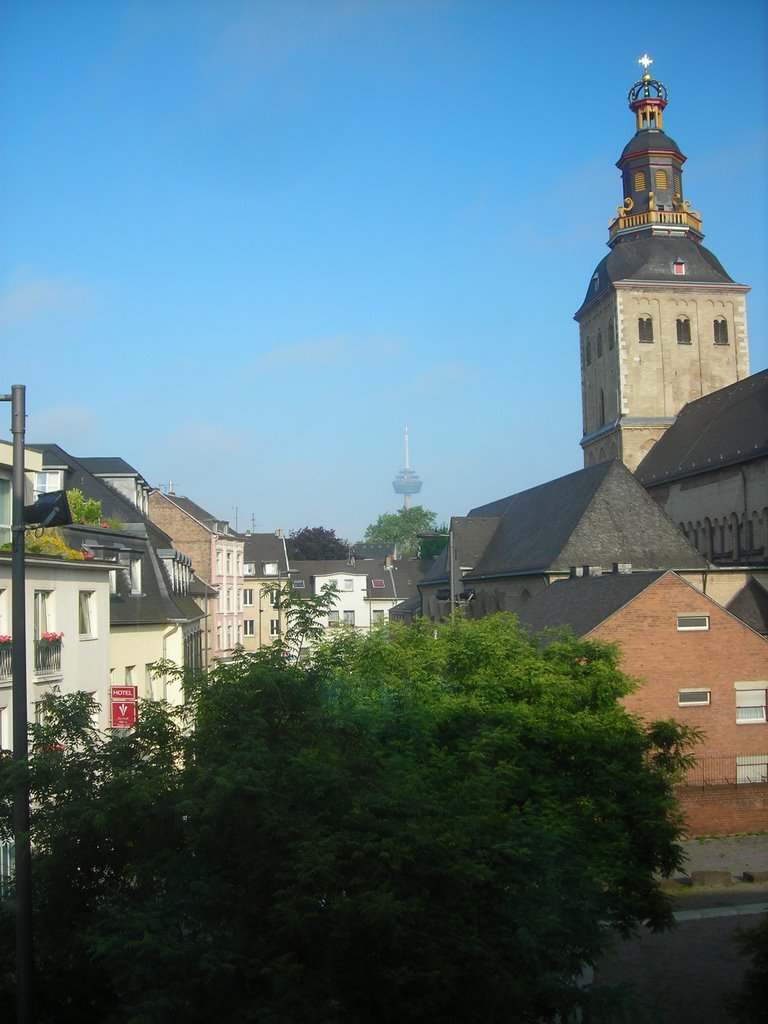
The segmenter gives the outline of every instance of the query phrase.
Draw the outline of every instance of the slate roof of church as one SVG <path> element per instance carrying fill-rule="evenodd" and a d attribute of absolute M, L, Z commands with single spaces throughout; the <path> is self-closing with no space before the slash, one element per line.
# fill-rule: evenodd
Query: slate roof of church
<path fill-rule="evenodd" d="M 584 636 L 646 590 L 666 574 L 665 570 L 652 572 L 610 573 L 594 577 L 587 576 L 556 581 L 541 592 L 530 598 L 517 612 L 520 622 L 537 632 L 567 626 L 578 636 Z"/>
<path fill-rule="evenodd" d="M 745 585 L 726 605 L 727 610 L 739 618 L 756 631 L 764 635 L 768 634 L 768 591 L 755 577 L 750 577 Z"/>
<path fill-rule="evenodd" d="M 646 235 L 618 242 L 597 266 L 580 309 L 575 314 L 576 318 L 611 285 L 620 282 L 669 283 L 684 288 L 701 284 L 731 285 L 739 288 L 729 276 L 713 253 L 692 239 Z M 678 259 L 685 263 L 685 276 L 675 275 L 673 265 Z M 599 286 L 595 289 L 593 283 L 596 274 Z"/>
<path fill-rule="evenodd" d="M 472 570 L 462 578 L 467 579 L 569 570 L 571 566 L 590 564 L 607 567 L 615 563 L 630 563 L 636 569 L 704 568 L 709 564 L 619 460 L 611 460 L 471 510 L 469 517 L 499 516 L 500 520 L 488 544 Z"/>
<path fill-rule="evenodd" d="M 768 369 L 734 383 L 684 406 L 673 423 L 649 452 L 636 470 L 637 479 L 647 487 L 740 463 L 768 454 Z"/>

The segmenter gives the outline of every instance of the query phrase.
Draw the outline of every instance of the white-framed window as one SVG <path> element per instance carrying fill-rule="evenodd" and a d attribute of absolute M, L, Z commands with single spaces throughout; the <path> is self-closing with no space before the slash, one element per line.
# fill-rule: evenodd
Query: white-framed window
<path fill-rule="evenodd" d="M 96 635 L 95 620 L 95 595 L 93 591 L 79 591 L 78 618 L 78 633 L 81 638 L 91 638 Z"/>
<path fill-rule="evenodd" d="M 343 621 L 345 625 L 351 626 L 355 626 L 355 614 L 354 610 L 343 610 Z"/>
<path fill-rule="evenodd" d="M 6 706 L 0 706 L 0 750 L 5 749 L 11 749 L 11 740 L 10 731 L 7 722 L 7 718 L 8 710 Z"/>
<path fill-rule="evenodd" d="M 372 612 L 372 622 L 377 623 L 383 621 L 385 614 L 383 609 L 374 609 Z"/>
<path fill-rule="evenodd" d="M 768 753 L 753 755 L 736 755 L 736 784 L 768 783 Z"/>
<path fill-rule="evenodd" d="M 338 610 L 332 610 L 328 612 L 328 626 L 333 628 L 334 627 L 338 627 L 340 624 L 340 616 Z"/>
<path fill-rule="evenodd" d="M 11 542 L 12 509 L 11 494 L 11 479 L 0 478 L 0 544 L 6 544 Z"/>
<path fill-rule="evenodd" d="M 109 569 L 109 590 L 110 594 L 117 594 L 117 569 Z"/>
<path fill-rule="evenodd" d="M 132 594 L 137 594 L 142 592 L 142 587 L 141 556 L 130 558 L 129 563 L 130 585 Z"/>
<path fill-rule="evenodd" d="M 270 636 L 275 636 L 279 635 L 280 631 L 279 626 L 279 619 L 270 619 Z"/>
<path fill-rule="evenodd" d="M 232 572 L 232 553 L 229 549 L 226 552 L 226 574 L 231 576 Z"/>
<path fill-rule="evenodd" d="M 15 846 L 11 841 L 0 843 L 0 894 L 7 895 L 9 886 L 15 870 Z"/>
<path fill-rule="evenodd" d="M 39 471 L 34 474 L 34 496 L 35 500 L 41 495 L 62 489 L 62 474 L 60 470 Z"/>
<path fill-rule="evenodd" d="M 226 591 L 226 611 L 232 611 L 232 588 L 227 586 Z"/>
<path fill-rule="evenodd" d="M 125 686 L 131 686 L 136 685 L 136 665 L 130 665 L 125 667 Z"/>
<path fill-rule="evenodd" d="M 227 649 L 231 650 L 233 646 L 233 628 L 232 624 L 227 624 Z"/>
<path fill-rule="evenodd" d="M 280 592 L 278 588 L 269 590 L 269 599 L 270 603 L 273 608 L 277 608 L 279 604 L 280 596 Z"/>
<path fill-rule="evenodd" d="M 255 620 L 251 619 L 245 619 L 243 623 L 243 628 L 244 636 L 251 637 L 255 635 Z"/>
<path fill-rule="evenodd" d="M 710 627 L 710 620 L 708 615 L 688 613 L 677 615 L 677 631 L 707 631 Z"/>
<path fill-rule="evenodd" d="M 711 703 L 711 692 L 709 689 L 689 688 L 683 688 L 678 691 L 678 706 L 709 706 Z"/>
<path fill-rule="evenodd" d="M 244 565 L 244 576 L 256 576 L 256 567 L 255 563 L 251 562 L 246 562 Z"/>
<path fill-rule="evenodd" d="M 341 589 L 344 592 L 352 592 L 354 589 L 354 579 L 350 578 L 344 578 L 343 583 Z"/>
<path fill-rule="evenodd" d="M 243 596 L 243 607 L 249 607 L 253 606 L 253 588 L 244 588 L 242 592 Z"/>
<path fill-rule="evenodd" d="M 52 591 L 35 590 L 34 595 L 34 632 L 35 638 L 39 640 L 43 634 L 50 631 L 51 627 L 51 615 Z"/>
<path fill-rule="evenodd" d="M 296 579 L 292 581 L 292 585 L 293 589 L 301 590 L 299 589 L 305 589 L 305 580 L 301 579 Z"/>
<path fill-rule="evenodd" d="M 278 572 L 278 562 L 263 562 L 263 576 L 276 576 Z"/>
<path fill-rule="evenodd" d="M 153 663 L 145 663 L 145 693 L 150 699 L 154 699 L 154 686 Z"/>
<path fill-rule="evenodd" d="M 744 682 L 734 682 L 736 710 L 736 724 L 757 724 L 766 722 L 766 695 L 768 683 L 764 681 Z"/>

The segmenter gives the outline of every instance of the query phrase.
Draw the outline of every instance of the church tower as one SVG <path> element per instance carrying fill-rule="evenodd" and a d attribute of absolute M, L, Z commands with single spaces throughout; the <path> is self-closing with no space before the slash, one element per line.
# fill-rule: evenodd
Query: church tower
<path fill-rule="evenodd" d="M 609 253 L 594 270 L 584 301 L 575 316 L 580 328 L 584 466 L 619 457 L 632 472 L 686 404 L 749 375 L 745 297 L 749 287 L 734 283 L 712 253 L 702 245 L 702 219 L 685 198 L 682 169 L 685 159 L 676 142 L 663 131 L 662 117 L 667 104 L 667 89 L 647 71 L 652 61 L 646 55 L 639 61 L 645 72 L 629 91 L 628 104 L 634 115 L 636 131 L 617 163 L 622 179 L 622 202 L 609 225 Z"/>

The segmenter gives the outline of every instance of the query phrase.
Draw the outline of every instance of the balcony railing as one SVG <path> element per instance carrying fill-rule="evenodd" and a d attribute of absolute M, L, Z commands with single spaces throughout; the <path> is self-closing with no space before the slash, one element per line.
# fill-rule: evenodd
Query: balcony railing
<path fill-rule="evenodd" d="M 611 222 L 609 230 L 610 238 L 623 231 L 651 224 L 658 224 L 690 228 L 700 234 L 703 226 L 701 220 L 694 212 L 654 210 L 644 212 L 617 217 Z"/>
<path fill-rule="evenodd" d="M 12 674 L 11 664 L 12 662 L 12 646 L 4 644 L 0 648 L 0 681 L 10 679 Z"/>
<path fill-rule="evenodd" d="M 55 675 L 60 673 L 61 669 L 61 654 L 62 644 L 60 640 L 52 641 L 41 641 L 39 640 L 35 642 L 35 673 L 38 675 Z"/>

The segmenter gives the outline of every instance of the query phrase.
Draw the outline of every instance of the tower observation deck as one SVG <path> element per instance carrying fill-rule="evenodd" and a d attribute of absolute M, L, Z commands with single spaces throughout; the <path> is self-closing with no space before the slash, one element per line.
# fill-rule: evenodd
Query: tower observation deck
<path fill-rule="evenodd" d="M 398 472 L 393 482 L 393 488 L 396 493 L 403 495 L 403 508 L 410 508 L 412 495 L 420 492 L 423 484 L 421 479 L 409 466 L 409 454 L 408 429 L 406 425 L 405 430 L 405 457 L 404 468 Z"/>

